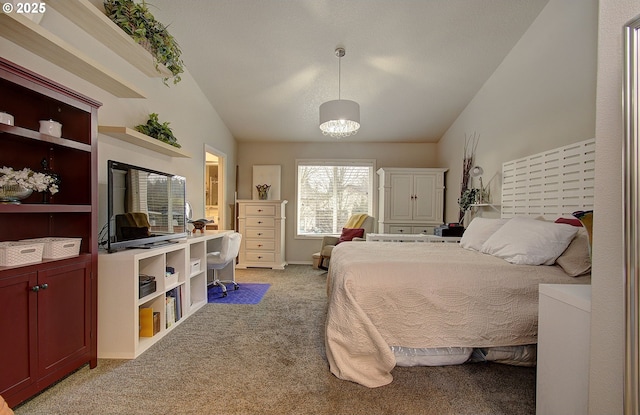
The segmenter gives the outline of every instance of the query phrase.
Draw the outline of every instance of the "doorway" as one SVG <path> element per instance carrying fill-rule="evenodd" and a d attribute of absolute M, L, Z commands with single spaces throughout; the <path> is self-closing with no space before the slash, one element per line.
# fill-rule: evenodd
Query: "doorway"
<path fill-rule="evenodd" d="M 205 198 L 205 218 L 215 221 L 207 225 L 207 229 L 229 229 L 226 225 L 225 205 L 225 165 L 226 155 L 209 146 L 205 145 L 205 168 L 204 172 L 205 178 L 204 185 Z"/>

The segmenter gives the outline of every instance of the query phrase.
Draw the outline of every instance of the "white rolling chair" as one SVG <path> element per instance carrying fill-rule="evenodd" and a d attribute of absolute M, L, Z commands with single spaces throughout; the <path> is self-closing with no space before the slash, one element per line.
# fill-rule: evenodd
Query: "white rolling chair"
<path fill-rule="evenodd" d="M 227 288 L 225 284 L 234 284 L 234 290 L 238 290 L 239 286 L 235 281 L 235 259 L 238 254 L 241 242 L 242 236 L 240 233 L 234 232 L 233 233 L 225 234 L 222 239 L 220 252 L 212 252 L 207 254 L 207 269 L 213 270 L 213 280 L 207 285 L 215 285 L 221 287 L 223 296 L 227 296 Z M 232 280 L 219 280 L 218 272 L 231 264 Z"/>

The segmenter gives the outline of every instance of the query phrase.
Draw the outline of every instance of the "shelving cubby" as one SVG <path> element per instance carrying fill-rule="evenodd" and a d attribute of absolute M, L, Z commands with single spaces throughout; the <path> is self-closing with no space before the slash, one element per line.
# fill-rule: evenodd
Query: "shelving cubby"
<path fill-rule="evenodd" d="M 206 245 L 204 241 L 191 244 L 189 263 L 188 267 L 189 271 L 189 279 L 190 283 L 189 296 L 189 301 L 185 304 L 189 304 L 189 311 L 192 312 L 198 309 L 207 303 L 207 295 L 206 260 Z M 196 271 L 191 270 L 191 261 L 200 259 L 200 268 Z"/>
<path fill-rule="evenodd" d="M 207 303 L 206 270 L 206 253 L 215 247 L 220 238 L 229 231 L 209 231 L 205 234 L 191 236 L 183 241 L 149 249 L 132 249 L 111 253 L 101 252 L 98 263 L 99 268 L 98 353 L 99 358 L 134 359 L 170 332 L 179 324 Z M 141 308 L 151 308 L 160 315 L 160 330 L 151 337 L 141 337 L 139 316 Z M 166 303 L 168 292 L 180 286 L 181 318 L 168 327 Z M 139 274 L 153 275 L 156 280 L 156 291 L 139 299 Z M 176 283 L 166 283 L 166 267 L 172 267 L 179 275 Z M 201 266 L 199 270 L 192 272 L 191 261 L 195 259 L 200 260 Z"/>

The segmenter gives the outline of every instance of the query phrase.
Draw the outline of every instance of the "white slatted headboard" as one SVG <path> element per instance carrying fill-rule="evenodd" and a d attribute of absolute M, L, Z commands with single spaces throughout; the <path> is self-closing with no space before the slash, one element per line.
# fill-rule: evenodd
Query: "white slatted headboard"
<path fill-rule="evenodd" d="M 502 170 L 502 200 L 501 215 L 504 219 L 519 215 L 524 215 L 536 217 L 542 216 L 546 219 L 553 220 L 561 216 L 570 217 L 572 212 L 580 210 L 593 210 L 594 196 L 595 160 L 595 139 L 590 139 L 516 160 L 503 163 Z"/>

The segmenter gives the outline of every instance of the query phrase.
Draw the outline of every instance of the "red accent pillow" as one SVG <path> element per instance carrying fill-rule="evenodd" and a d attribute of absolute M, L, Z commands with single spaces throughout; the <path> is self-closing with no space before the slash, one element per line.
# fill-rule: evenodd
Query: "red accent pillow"
<path fill-rule="evenodd" d="M 555 223 L 560 223 L 567 224 L 578 227 L 583 227 L 583 226 L 580 220 L 572 218 L 561 218 L 563 217 L 556 219 Z"/>
<path fill-rule="evenodd" d="M 362 228 L 343 228 L 342 231 L 341 235 L 336 245 L 342 242 L 348 241 L 352 241 L 353 238 L 362 238 L 364 235 L 364 229 Z"/>

